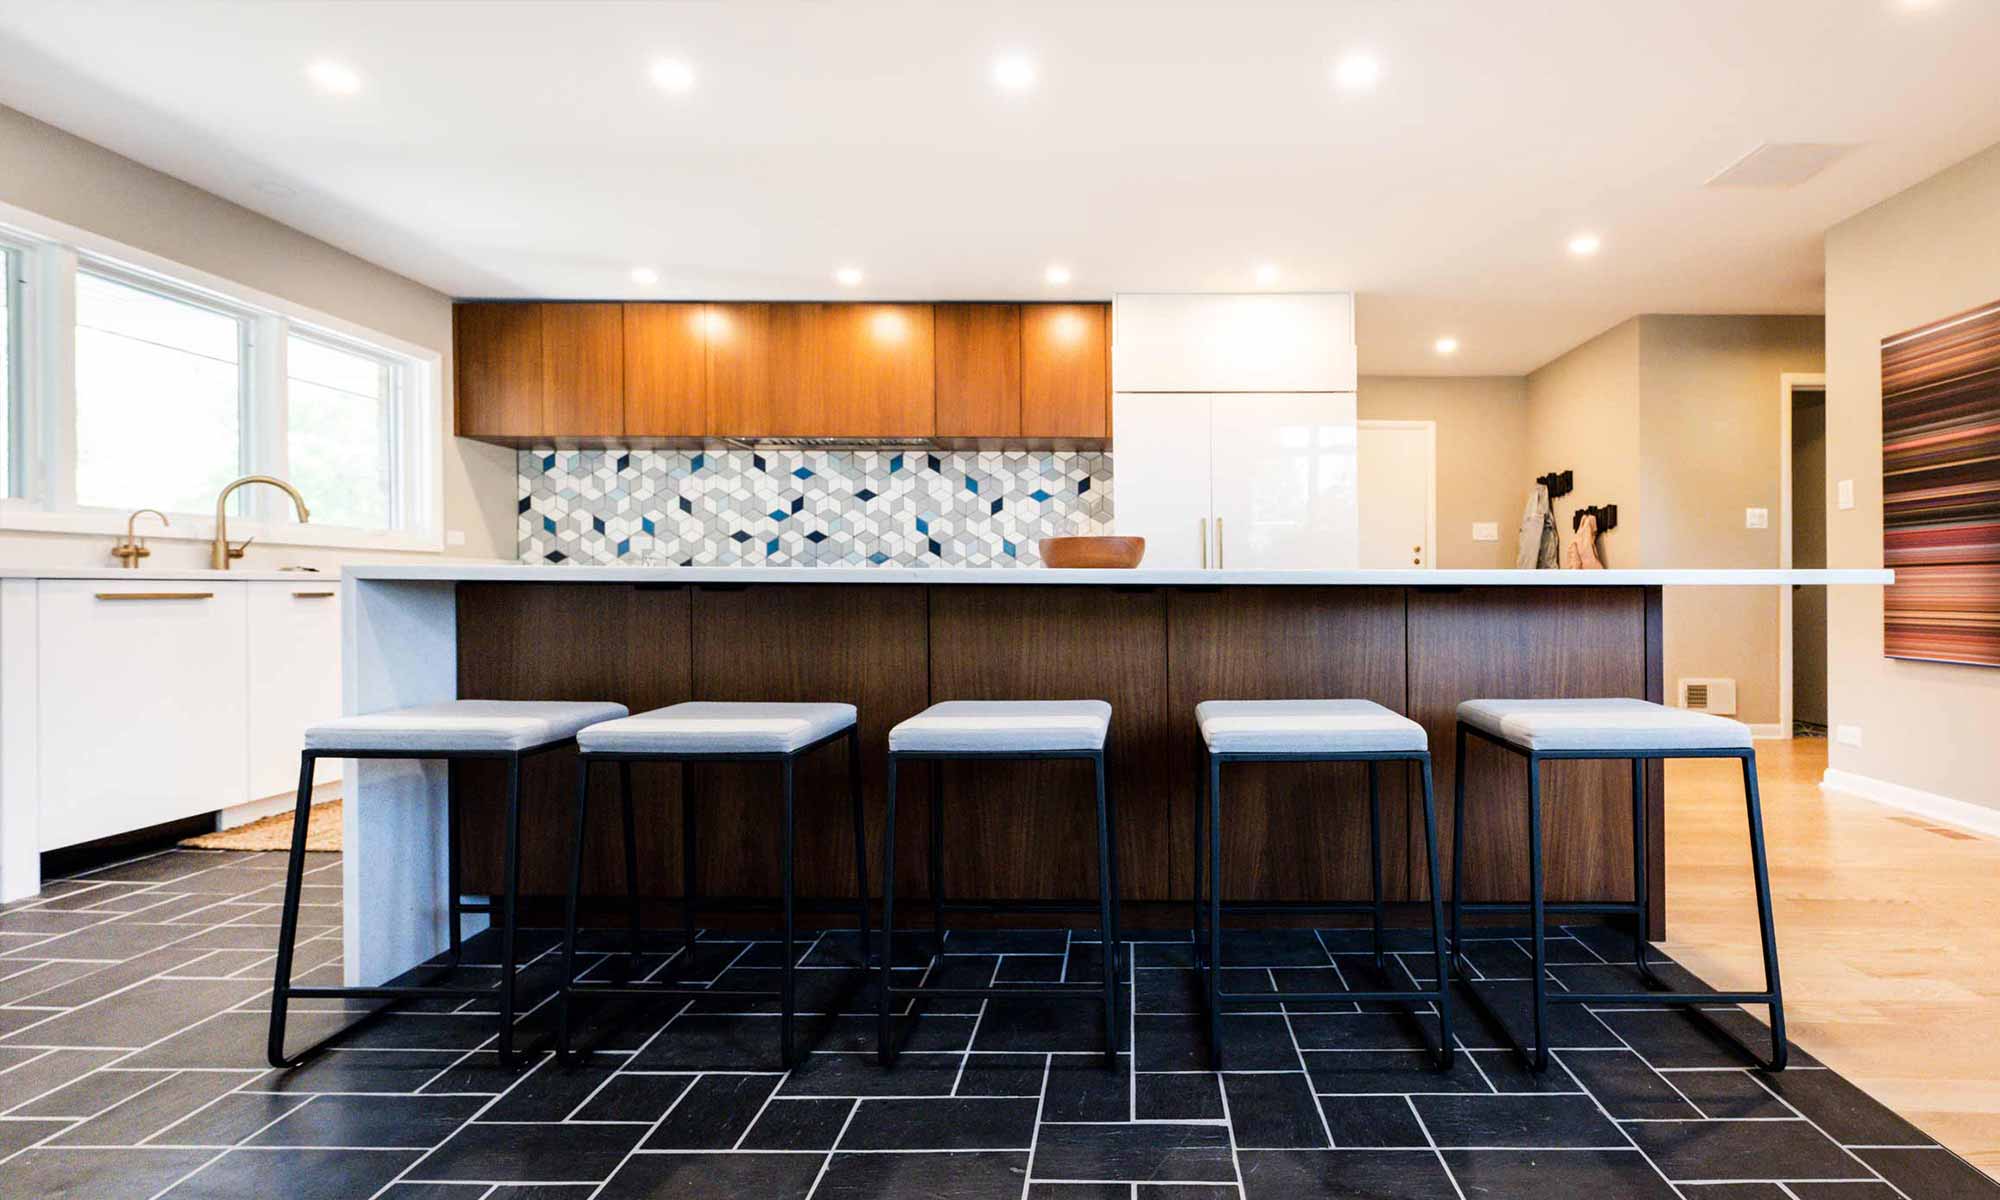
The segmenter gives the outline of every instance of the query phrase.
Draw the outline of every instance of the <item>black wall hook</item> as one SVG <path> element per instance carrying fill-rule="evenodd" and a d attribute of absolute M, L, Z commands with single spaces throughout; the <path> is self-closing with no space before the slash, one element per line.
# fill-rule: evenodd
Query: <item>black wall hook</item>
<path fill-rule="evenodd" d="M 1573 470 L 1563 470 L 1536 477 L 1535 482 L 1546 487 L 1551 498 L 1558 498 L 1566 495 L 1573 491 Z"/>
<path fill-rule="evenodd" d="M 1586 515 L 1594 516 L 1597 523 L 1597 531 L 1601 534 L 1617 527 L 1617 504 L 1611 505 L 1580 507 L 1572 513 L 1572 526 L 1574 531 L 1580 528 L 1582 518 Z"/>

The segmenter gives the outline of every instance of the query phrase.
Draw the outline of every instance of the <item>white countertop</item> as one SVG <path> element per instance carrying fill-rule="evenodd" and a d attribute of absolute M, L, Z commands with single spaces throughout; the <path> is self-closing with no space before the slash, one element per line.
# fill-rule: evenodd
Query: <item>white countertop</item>
<path fill-rule="evenodd" d="M 294 582 L 335 580 L 339 576 L 333 571 L 283 571 L 272 569 L 243 569 L 220 571 L 203 568 L 146 568 L 132 569 L 117 567 L 18 567 L 0 566 L 0 579 L 103 580 L 142 582 L 149 580 L 174 581 L 279 581 Z"/>
<path fill-rule="evenodd" d="M 1191 569 L 1063 570 L 1042 568 L 748 567 L 610 567 L 442 562 L 350 565 L 342 571 L 345 578 L 358 581 L 475 581 L 583 583 L 721 583 L 1110 585 L 1517 586 L 1757 586 L 1850 584 L 1879 585 L 1893 582 L 1893 572 L 1883 569 L 1777 570 L 1684 569 L 1544 570 L 1203 570 Z"/>

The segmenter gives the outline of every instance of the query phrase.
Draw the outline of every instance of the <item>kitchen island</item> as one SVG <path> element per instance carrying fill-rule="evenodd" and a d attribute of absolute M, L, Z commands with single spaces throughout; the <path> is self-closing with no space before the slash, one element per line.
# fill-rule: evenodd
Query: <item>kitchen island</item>
<path fill-rule="evenodd" d="M 352 714 L 456 698 L 620 701 L 636 712 L 689 699 L 848 702 L 858 706 L 870 837 L 881 833 L 887 730 L 931 703 L 952 698 L 1102 698 L 1114 706 L 1109 751 L 1128 925 L 1185 922 L 1200 774 L 1194 704 L 1205 699 L 1358 697 L 1407 713 L 1429 732 L 1447 863 L 1455 705 L 1471 697 L 1663 696 L 1662 588 L 1677 586 L 1882 585 L 1884 570 L 1318 571 L 565 567 L 439 564 L 349 567 L 342 579 L 345 709 Z M 497 768 L 371 760 L 349 764 L 345 827 L 346 981 L 378 984 L 445 947 L 445 795 L 453 787 L 466 799 L 464 888 L 480 894 L 498 886 L 500 852 Z M 1090 775 L 1068 762 L 955 764 L 942 777 L 946 887 L 952 898 L 1061 903 L 1094 892 Z M 1318 763 L 1243 768 L 1230 781 L 1223 840 L 1225 890 L 1232 900 L 1365 899 L 1370 887 L 1364 774 L 1356 764 Z M 774 790 L 755 767 L 638 768 L 641 891 L 664 901 L 680 895 L 679 798 L 691 786 L 701 803 L 700 884 L 705 896 L 758 897 L 777 893 Z M 1629 770 L 1620 762 L 1550 763 L 1545 788 L 1548 895 L 1552 901 L 1630 898 Z M 1468 896 L 1523 899 L 1527 887 L 1520 761 L 1475 745 L 1468 766 Z M 833 751 L 816 757 L 800 776 L 798 884 L 802 897 L 853 896 L 845 765 Z M 524 772 L 523 896 L 555 897 L 564 887 L 572 764 L 561 754 L 531 761 Z M 1384 771 L 1385 881 L 1391 901 L 1425 899 L 1415 772 Z M 910 802 L 899 811 L 898 894 L 923 913 L 929 806 Z M 585 894 L 618 894 L 624 883 L 617 820 L 592 819 Z M 1650 902 L 1656 936 L 1664 929 L 1663 772 L 1651 766 Z M 930 780 L 909 769 L 905 796 L 926 797 Z"/>

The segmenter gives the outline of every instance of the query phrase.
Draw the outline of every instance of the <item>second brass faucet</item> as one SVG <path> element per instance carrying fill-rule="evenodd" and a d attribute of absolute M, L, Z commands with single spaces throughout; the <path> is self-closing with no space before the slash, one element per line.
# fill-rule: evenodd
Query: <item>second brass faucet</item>
<path fill-rule="evenodd" d="M 300 524 L 309 522 L 309 510 L 301 494 L 289 483 L 276 477 L 267 475 L 248 475 L 231 482 L 222 489 L 217 500 L 215 516 L 215 532 L 211 550 L 211 570 L 229 570 L 231 560 L 243 557 L 247 547 L 254 538 L 246 538 L 241 544 L 230 544 L 227 535 L 227 518 L 226 505 L 231 494 L 245 485 L 256 483 L 267 484 L 281 489 L 290 496 L 295 506 Z"/>

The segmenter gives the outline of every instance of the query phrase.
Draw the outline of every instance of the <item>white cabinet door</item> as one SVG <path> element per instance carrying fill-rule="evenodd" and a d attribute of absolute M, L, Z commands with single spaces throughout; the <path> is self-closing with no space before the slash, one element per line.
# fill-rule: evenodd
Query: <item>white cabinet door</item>
<path fill-rule="evenodd" d="M 1352 296 L 1344 293 L 1299 293 L 1291 294 L 1121 294 L 1114 299 L 1112 387 L 1119 392 L 1353 392 L 1356 388 L 1356 358 Z M 1114 424 L 1121 441 L 1125 431 Z"/>
<path fill-rule="evenodd" d="M 1143 567 L 1187 569 L 1205 566 L 1212 529 L 1210 506 L 1210 400 L 1208 395 L 1117 393 L 1113 401 L 1113 426 L 1116 431 L 1113 477 L 1114 531 L 1147 538 Z"/>
<path fill-rule="evenodd" d="M 1230 569 L 1345 569 L 1358 565 L 1356 396 L 1344 393 L 1212 396 L 1212 506 L 1217 527 L 1217 565 Z M 1121 454 L 1115 472 L 1122 475 L 1125 465 Z"/>
<path fill-rule="evenodd" d="M 311 724 L 341 716 L 340 619 L 337 582 L 248 582 L 248 726 L 249 788 L 245 801 L 295 793 L 304 728 Z M 316 766 L 315 779 L 322 783 L 339 778 L 341 759 L 323 759 Z"/>
<path fill-rule="evenodd" d="M 1361 422 L 1359 429 L 1358 481 L 1360 519 L 1359 564 L 1363 569 L 1405 569 L 1435 567 L 1434 427 L 1427 422 Z"/>
<path fill-rule="evenodd" d="M 228 807 L 246 797 L 245 584 L 206 581 L 138 580 L 46 580 L 39 583 L 40 848 L 53 849 Z"/>

